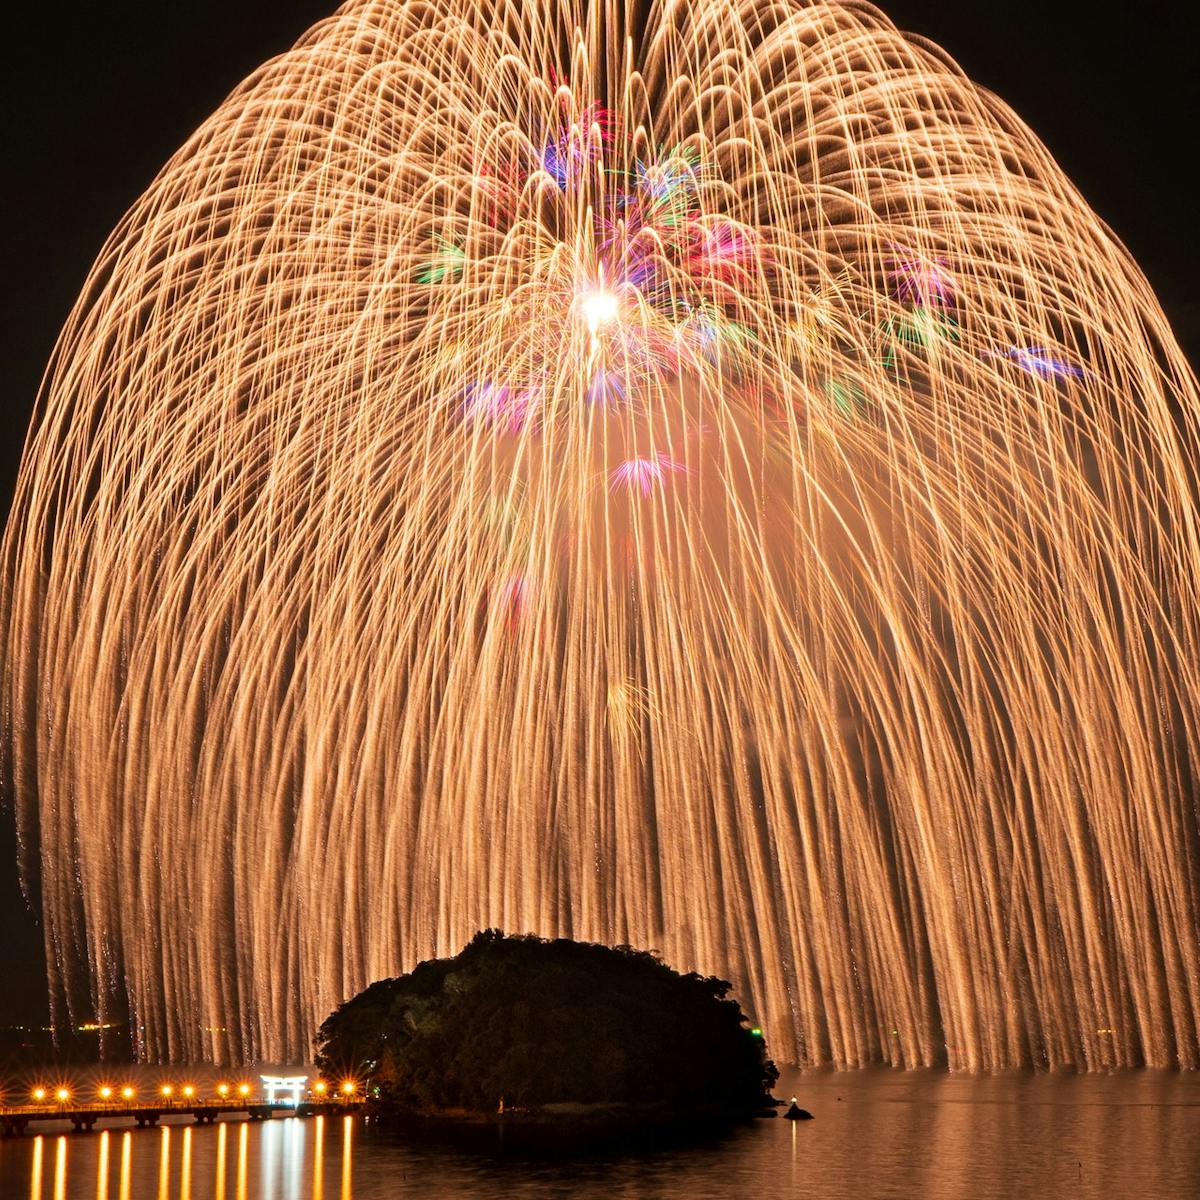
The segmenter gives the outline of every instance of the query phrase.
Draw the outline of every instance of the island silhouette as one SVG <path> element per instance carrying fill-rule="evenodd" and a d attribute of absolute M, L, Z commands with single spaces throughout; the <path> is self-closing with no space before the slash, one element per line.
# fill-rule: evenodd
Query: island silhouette
<path fill-rule="evenodd" d="M 320 1026 L 315 1042 L 317 1067 L 327 1076 L 359 1079 L 378 1119 L 479 1123 L 536 1124 L 609 1132 L 708 1127 L 775 1112 L 770 1090 L 778 1076 L 760 1029 L 751 1027 L 727 980 L 674 971 L 653 953 L 623 945 L 612 947 L 561 938 L 550 940 L 491 929 L 479 932 L 456 957 L 424 961 L 407 974 L 376 982 L 342 1005 Z"/>

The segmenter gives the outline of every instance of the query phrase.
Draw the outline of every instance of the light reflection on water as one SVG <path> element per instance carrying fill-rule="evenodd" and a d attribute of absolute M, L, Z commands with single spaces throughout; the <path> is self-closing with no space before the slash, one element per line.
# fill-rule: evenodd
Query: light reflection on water
<path fill-rule="evenodd" d="M 62 1133 L 34 1135 L 0 1144 L 0 1199 L 46 1200 L 47 1185 L 56 1200 L 202 1200 L 266 1200 L 273 1197 L 302 1200 L 352 1200 L 354 1117 L 339 1118 L 281 1119 L 259 1125 L 246 1121 L 221 1122 L 209 1128 L 168 1122 L 155 1129 L 108 1128 L 87 1136 Z M 326 1142 L 333 1137 L 332 1163 L 327 1161 Z M 22 1157 L 28 1163 L 23 1173 L 18 1168 Z M 52 1168 L 47 1166 L 47 1154 L 54 1156 Z M 328 1184 L 330 1171 L 335 1175 L 334 1186 Z"/>
<path fill-rule="evenodd" d="M 1200 1078 L 1151 1072 L 1094 1077 L 1017 1076 L 981 1078 L 882 1071 L 841 1074 L 784 1074 L 778 1092 L 799 1095 L 818 1118 L 811 1122 L 762 1121 L 709 1146 L 590 1157 L 576 1161 L 523 1157 L 518 1153 L 473 1153 L 451 1146 L 384 1138 L 352 1116 L 226 1122 L 207 1127 L 175 1122 L 147 1130 L 114 1128 L 88 1135 L 50 1133 L 0 1141 L 0 1200 L 357 1200 L 581 1197 L 600 1200 L 640 1197 L 733 1200 L 802 1196 L 807 1200 L 902 1196 L 933 1200 L 1067 1196 L 1113 1200 L 1200 1196 Z"/>

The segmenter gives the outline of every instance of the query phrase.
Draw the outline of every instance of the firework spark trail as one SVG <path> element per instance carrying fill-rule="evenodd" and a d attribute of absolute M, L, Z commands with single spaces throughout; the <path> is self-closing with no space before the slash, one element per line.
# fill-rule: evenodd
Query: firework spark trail
<path fill-rule="evenodd" d="M 491 925 L 658 948 L 673 965 L 731 976 L 782 1058 L 803 1062 L 1200 1066 L 1196 785 L 1200 644 L 1196 383 L 1144 278 L 1026 127 L 929 44 L 904 37 L 868 5 L 686 0 L 630 11 L 615 0 L 352 2 L 240 87 L 169 163 L 104 248 L 55 352 L 32 429 L 5 544 L 6 703 L 21 836 L 43 896 L 56 1009 L 131 1016 L 146 1058 L 292 1059 L 337 1001 Z"/>

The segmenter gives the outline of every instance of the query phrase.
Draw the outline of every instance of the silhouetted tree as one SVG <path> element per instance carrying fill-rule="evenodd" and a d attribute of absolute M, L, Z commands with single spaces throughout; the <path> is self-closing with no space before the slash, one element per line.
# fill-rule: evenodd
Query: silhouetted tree
<path fill-rule="evenodd" d="M 321 1026 L 316 1041 L 318 1068 L 332 1076 L 347 1072 L 365 1081 L 382 1104 L 420 1111 L 456 1109 L 492 1113 L 502 1095 L 507 1105 L 529 1107 L 564 1101 L 656 1103 L 750 1111 L 759 1106 L 778 1075 L 760 1034 L 750 1029 L 728 981 L 673 971 L 652 954 L 625 946 L 613 948 L 563 939 L 550 940 L 482 931 L 454 958 L 422 962 L 408 975 L 375 983 L 337 1009 Z"/>

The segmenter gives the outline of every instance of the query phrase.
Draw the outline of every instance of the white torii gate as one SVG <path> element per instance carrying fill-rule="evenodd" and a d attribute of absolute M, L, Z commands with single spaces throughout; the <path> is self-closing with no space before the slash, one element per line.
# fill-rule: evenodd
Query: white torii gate
<path fill-rule="evenodd" d="M 274 1104 L 280 1102 L 298 1106 L 302 1100 L 307 1076 L 282 1076 L 260 1075 L 267 1104 Z M 282 1100 L 277 1100 L 277 1096 L 279 1092 L 284 1093 Z"/>

